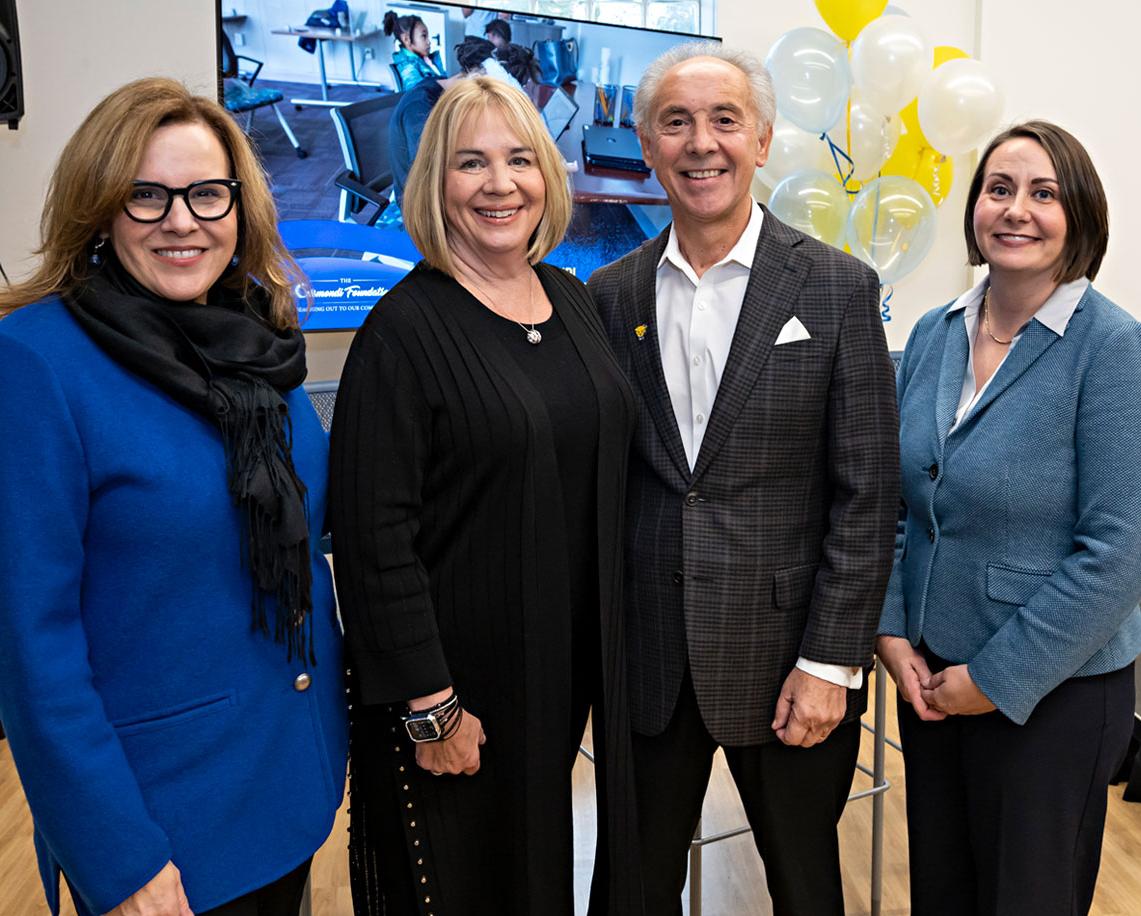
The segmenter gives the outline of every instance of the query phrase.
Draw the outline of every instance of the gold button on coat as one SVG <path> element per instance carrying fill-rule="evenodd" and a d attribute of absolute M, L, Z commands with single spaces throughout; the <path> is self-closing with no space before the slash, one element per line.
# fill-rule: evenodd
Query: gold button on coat
<path fill-rule="evenodd" d="M 303 692 L 309 688 L 312 680 L 310 675 L 308 673 L 302 672 L 294 679 L 294 688 L 296 691 Z"/>

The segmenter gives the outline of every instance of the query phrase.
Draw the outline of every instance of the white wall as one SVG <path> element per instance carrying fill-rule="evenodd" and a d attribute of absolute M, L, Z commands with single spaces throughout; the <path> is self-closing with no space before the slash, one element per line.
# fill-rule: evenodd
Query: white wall
<path fill-rule="evenodd" d="M 1141 252 L 1141 210 L 1138 206 L 1137 149 L 1141 141 L 1141 123 L 1134 100 L 1141 81 L 1138 72 L 1138 38 L 1141 34 L 1141 5 L 1133 0 L 1086 0 L 1078 5 L 1069 0 L 1034 0 L 1033 4 L 995 0 L 982 5 L 981 26 L 982 56 L 1007 89 L 1006 116 L 1011 123 L 1037 116 L 1057 122 L 1076 136 L 1088 149 L 1107 192 L 1110 218 L 1110 241 L 1107 255 L 1095 283 L 1100 290 L 1137 317 L 1141 317 L 1141 297 L 1134 258 Z"/>
<path fill-rule="evenodd" d="M 134 78 L 159 74 L 180 78 L 198 92 L 213 95 L 216 91 L 216 54 L 214 48 L 214 3 L 210 0 L 157 3 L 153 0 L 50 0 L 17 0 L 26 114 L 17 130 L 0 129 L 0 262 L 13 280 L 30 272 L 32 252 L 39 242 L 38 223 L 50 174 L 61 149 L 87 112 L 110 91 Z"/>

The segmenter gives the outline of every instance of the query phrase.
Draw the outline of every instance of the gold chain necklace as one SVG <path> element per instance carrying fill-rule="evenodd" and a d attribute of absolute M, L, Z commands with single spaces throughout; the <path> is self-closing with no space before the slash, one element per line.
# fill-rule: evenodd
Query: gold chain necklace
<path fill-rule="evenodd" d="M 981 308 L 985 331 L 992 341 L 1001 346 L 1009 346 L 1013 341 L 1013 337 L 1008 340 L 1003 340 L 995 336 L 990 329 L 989 320 L 989 296 L 990 288 L 988 287 L 984 294 Z"/>

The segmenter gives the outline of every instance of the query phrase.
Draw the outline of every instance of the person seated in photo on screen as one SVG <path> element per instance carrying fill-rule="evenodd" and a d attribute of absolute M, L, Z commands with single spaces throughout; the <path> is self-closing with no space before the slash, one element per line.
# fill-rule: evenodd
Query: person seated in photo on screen
<path fill-rule="evenodd" d="M 505 20 L 496 18 L 487 23 L 484 30 L 484 36 L 498 49 L 502 49 L 508 46 L 512 41 L 512 32 L 510 24 Z"/>
<path fill-rule="evenodd" d="M 311 858 L 328 836 L 342 797 L 347 750 L 347 716 L 341 640 L 328 565 L 320 549 L 325 513 L 328 441 L 304 388 L 305 350 L 293 290 L 302 277 L 278 236 L 276 210 L 259 160 L 236 122 L 214 99 L 196 96 L 174 80 L 151 78 L 125 85 L 97 104 L 65 146 L 51 180 L 43 213 L 41 261 L 27 280 L 0 291 L 0 609 L 0 711 L 35 826 L 35 842 L 48 908 L 58 913 L 62 871 L 79 916 L 298 914 Z"/>
<path fill-rule="evenodd" d="M 415 15 L 398 16 L 394 11 L 388 10 L 383 19 L 383 31 L 386 36 L 395 36 L 399 48 L 393 51 L 392 60 L 398 71 L 401 85 L 396 88 L 401 91 L 407 91 L 428 77 L 442 78 L 446 75 L 439 52 L 431 50 L 431 41 L 427 27 L 422 19 Z"/>
<path fill-rule="evenodd" d="M 479 37 L 485 37 L 487 24 L 498 19 L 508 21 L 511 17 L 511 13 L 485 9 L 479 9 L 464 6 L 460 8 L 464 21 L 465 35 Z"/>
<path fill-rule="evenodd" d="M 876 651 L 899 688 L 898 718 L 906 773 L 911 912 L 919 916 L 984 913 L 1035 916 L 1085 914 L 1091 906 L 1100 862 L 1108 784 L 1128 748 L 1134 713 L 1134 661 L 1141 647 L 1141 323 L 1092 287 L 1107 248 L 1109 223 L 1106 194 L 1090 157 L 1078 139 L 1050 121 L 1028 121 L 1001 132 L 983 151 L 968 190 L 963 226 L 969 264 L 988 267 L 987 277 L 955 300 L 926 313 L 912 330 L 899 368 L 902 486 L 907 515 L 903 548 L 894 565 L 882 613 Z"/>
<path fill-rule="evenodd" d="M 471 75 L 485 75 L 500 79 L 518 88 L 525 88 L 537 75 L 537 67 L 532 52 L 515 44 L 498 51 L 488 40 L 468 35 L 454 50 L 460 73 L 448 78 L 427 78 L 412 89 L 405 92 L 394 110 L 389 126 L 389 150 L 397 205 L 402 207 L 405 185 L 414 160 L 424 126 L 433 107 L 448 87 Z"/>

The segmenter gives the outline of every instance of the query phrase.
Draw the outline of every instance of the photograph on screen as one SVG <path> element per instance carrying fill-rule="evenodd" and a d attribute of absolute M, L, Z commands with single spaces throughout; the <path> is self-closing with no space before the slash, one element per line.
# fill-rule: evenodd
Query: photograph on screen
<path fill-rule="evenodd" d="M 695 39 L 692 34 L 446 3 L 333 0 L 332 6 L 314 9 L 311 0 L 223 0 L 219 25 L 219 54 L 225 105 L 254 142 L 266 168 L 280 216 L 283 237 L 309 279 L 313 305 L 305 307 L 304 290 L 298 290 L 305 331 L 358 328 L 375 302 L 413 267 L 420 257 L 404 229 L 399 203 L 421 131 L 433 104 L 452 81 L 477 72 L 518 85 L 533 100 L 566 162 L 575 206 L 565 241 L 545 259 L 586 281 L 594 270 L 637 247 L 668 225 L 669 213 L 664 190 L 642 160 L 632 118 L 633 92 L 647 65 L 669 47 Z"/>

